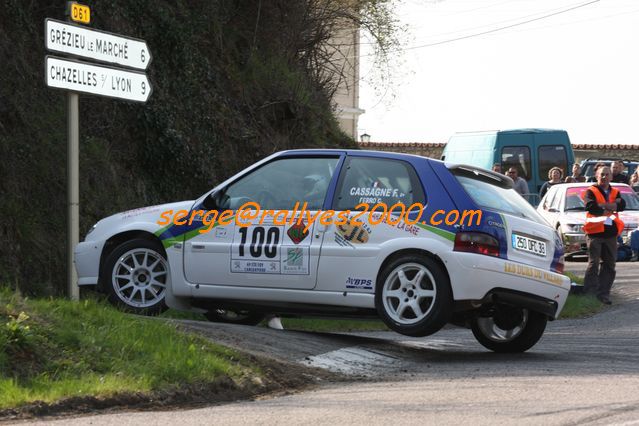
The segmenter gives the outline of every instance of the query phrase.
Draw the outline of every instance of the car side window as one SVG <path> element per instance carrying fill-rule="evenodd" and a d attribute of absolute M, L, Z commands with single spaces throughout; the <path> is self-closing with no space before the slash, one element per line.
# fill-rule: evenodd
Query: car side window
<path fill-rule="evenodd" d="M 301 209 L 304 202 L 308 203 L 306 209 L 311 210 L 317 210 L 322 208 L 330 182 L 339 160 L 339 157 L 306 157 L 302 158 L 286 158 L 272 161 L 229 185 L 224 194 L 221 208 L 235 210 L 247 202 L 257 202 L 261 209 L 284 210 L 292 210 L 299 201 L 298 209 Z"/>
<path fill-rule="evenodd" d="M 425 199 L 421 184 L 415 171 L 409 163 L 399 160 L 372 158 L 350 157 L 346 161 L 337 191 L 337 197 L 334 203 L 334 210 L 353 210 L 358 204 L 367 203 L 372 207 L 379 203 L 385 203 L 388 208 L 399 202 L 404 204 L 407 208 L 414 203 L 424 203 Z"/>

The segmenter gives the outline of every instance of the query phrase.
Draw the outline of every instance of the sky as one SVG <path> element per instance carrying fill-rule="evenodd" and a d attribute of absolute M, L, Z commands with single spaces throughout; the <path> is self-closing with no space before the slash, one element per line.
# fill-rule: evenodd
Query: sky
<path fill-rule="evenodd" d="M 388 76 L 393 82 L 382 90 L 375 90 L 369 81 L 374 72 L 366 37 L 362 36 L 360 107 L 366 111 L 359 119 L 358 134 L 368 133 L 374 142 L 446 142 L 454 132 L 524 128 L 554 128 L 567 130 L 572 143 L 600 143 L 639 144 L 639 4 L 636 0 L 397 0 L 396 13 L 401 23 L 407 26 L 406 40 L 393 73 Z"/>

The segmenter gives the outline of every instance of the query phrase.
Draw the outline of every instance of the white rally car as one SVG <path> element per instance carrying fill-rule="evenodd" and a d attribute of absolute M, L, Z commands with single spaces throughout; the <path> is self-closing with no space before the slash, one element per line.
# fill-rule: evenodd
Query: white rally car
<path fill-rule="evenodd" d="M 296 150 L 277 153 L 240 172 L 196 200 L 138 209 L 114 215 L 98 222 L 74 252 L 80 285 L 97 285 L 114 302 L 136 313 L 157 313 L 166 307 L 202 312 L 211 320 L 255 325 L 269 314 L 298 316 L 379 317 L 392 329 L 409 336 L 429 336 L 448 323 L 467 326 L 482 345 L 498 352 L 522 352 L 533 346 L 541 337 L 548 321 L 557 318 L 570 290 L 570 281 L 563 273 L 563 247 L 558 235 L 513 189 L 509 177 L 469 166 L 448 164 L 423 157 L 391 153 L 342 150 Z M 362 203 L 379 204 L 374 214 Z M 384 207 L 396 206 L 392 214 L 384 214 Z M 327 214 L 320 222 L 318 214 Z"/>

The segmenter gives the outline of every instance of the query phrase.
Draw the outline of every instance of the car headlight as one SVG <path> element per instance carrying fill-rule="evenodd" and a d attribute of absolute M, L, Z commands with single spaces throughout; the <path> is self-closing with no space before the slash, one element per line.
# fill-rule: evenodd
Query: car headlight
<path fill-rule="evenodd" d="M 583 231 L 583 225 L 581 224 L 566 224 L 562 225 L 564 232 L 571 233 L 582 233 Z"/>
<path fill-rule="evenodd" d="M 89 230 L 86 234 L 84 238 L 85 241 L 89 235 L 94 231 L 97 226 L 97 223 L 95 223 Z"/>

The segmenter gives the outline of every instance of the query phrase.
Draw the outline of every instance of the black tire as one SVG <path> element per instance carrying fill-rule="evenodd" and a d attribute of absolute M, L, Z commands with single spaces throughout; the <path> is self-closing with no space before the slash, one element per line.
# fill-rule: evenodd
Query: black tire
<path fill-rule="evenodd" d="M 207 319 L 212 322 L 216 322 L 246 325 L 257 325 L 265 319 L 266 315 L 264 314 L 249 311 L 241 310 L 213 309 L 204 314 Z"/>
<path fill-rule="evenodd" d="M 107 257 L 100 276 L 100 286 L 108 295 L 109 301 L 116 306 L 128 312 L 143 315 L 156 315 L 167 309 L 165 301 L 166 288 L 170 283 L 170 272 L 166 255 L 161 243 L 149 239 L 137 238 L 123 243 L 116 247 Z"/>
<path fill-rule="evenodd" d="M 536 312 L 521 308 L 507 307 L 498 307 L 496 313 L 493 317 L 477 317 L 473 319 L 471 326 L 472 332 L 478 342 L 488 349 L 500 353 L 519 353 L 524 352 L 534 346 L 541 338 L 545 330 L 548 319 L 546 315 Z M 508 332 L 513 334 L 507 337 Z"/>
<path fill-rule="evenodd" d="M 375 303 L 378 314 L 385 324 L 391 329 L 403 335 L 418 337 L 430 335 L 438 331 L 450 320 L 453 310 L 453 302 L 452 293 L 448 276 L 437 262 L 430 258 L 422 255 L 413 254 L 400 256 L 392 261 L 382 269 L 378 275 L 376 284 Z M 405 278 L 401 278 L 400 270 Z M 417 276 L 422 271 L 421 277 Z"/>

